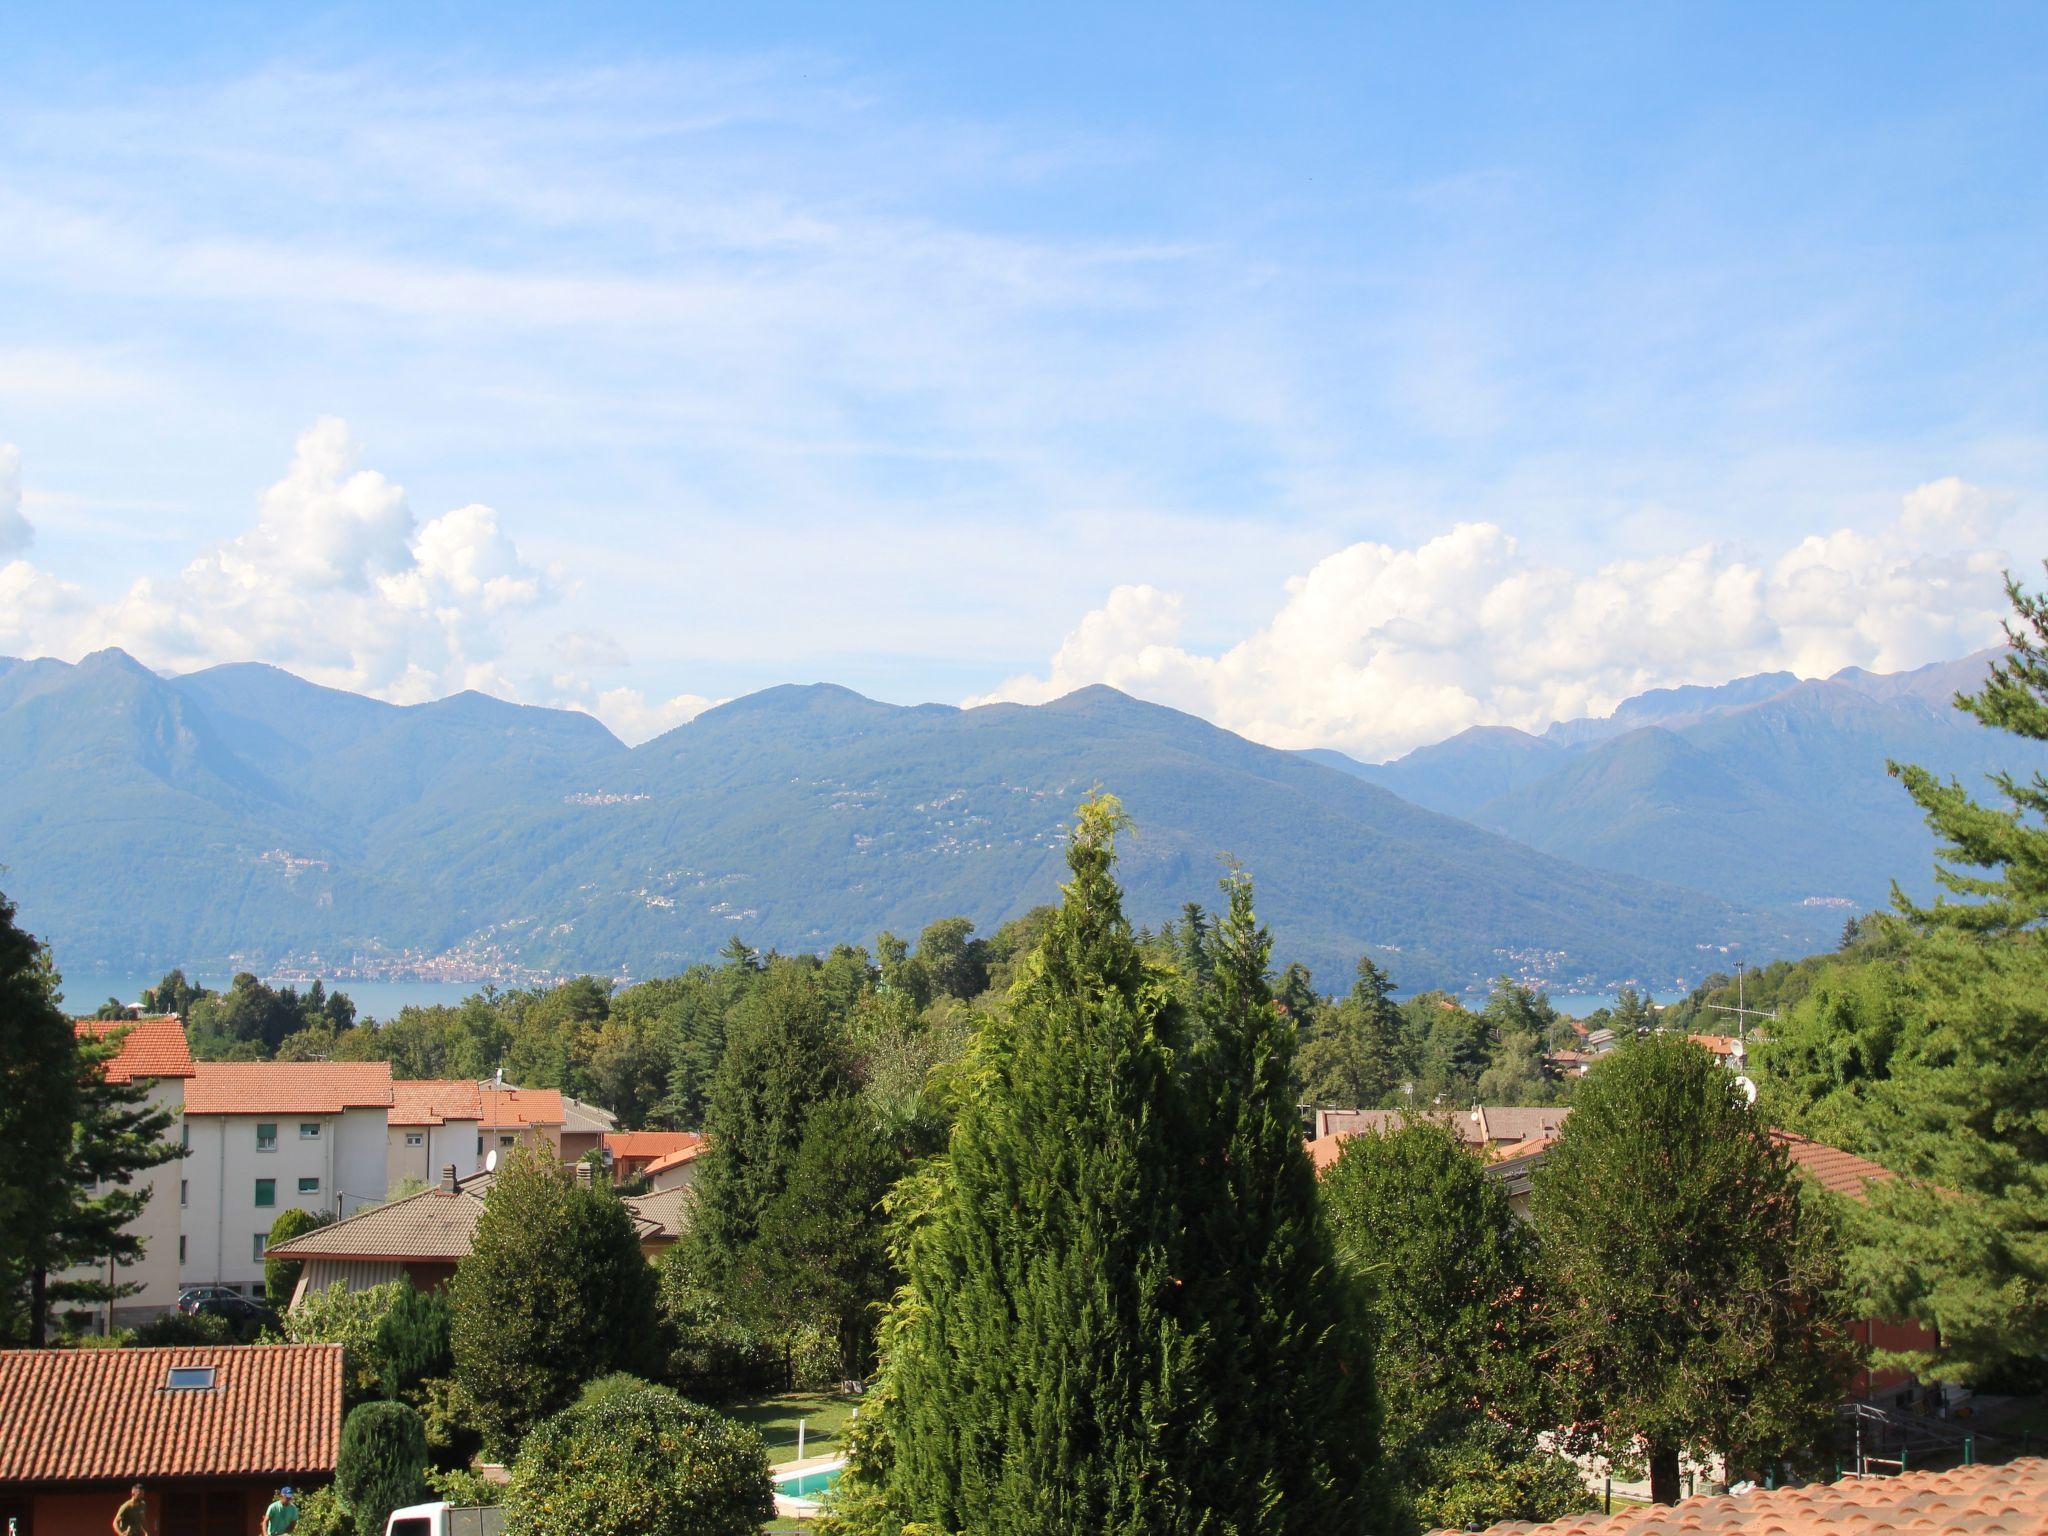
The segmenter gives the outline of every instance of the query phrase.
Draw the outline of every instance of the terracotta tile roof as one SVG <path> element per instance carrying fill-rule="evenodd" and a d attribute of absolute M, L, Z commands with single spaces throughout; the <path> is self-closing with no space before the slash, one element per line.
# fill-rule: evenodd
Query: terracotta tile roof
<path fill-rule="evenodd" d="M 1792 1164 L 1801 1172 L 1823 1187 L 1859 1200 L 1868 1198 L 1868 1184 L 1894 1179 L 1892 1171 L 1854 1154 L 1788 1131 L 1772 1129 L 1773 1140 L 1785 1146 Z"/>
<path fill-rule="evenodd" d="M 565 1122 L 562 1096 L 559 1091 L 486 1086 L 480 1089 L 484 1128 L 488 1130 L 516 1130 L 538 1125 L 559 1126 Z"/>
<path fill-rule="evenodd" d="M 659 1157 L 648 1163 L 641 1171 L 650 1176 L 667 1171 L 695 1160 L 707 1151 L 708 1145 L 700 1136 L 694 1143 Z"/>
<path fill-rule="evenodd" d="M 24 1482 L 140 1480 L 182 1476 L 326 1476 L 334 1469 L 341 1423 L 342 1345 L 328 1344 L 0 1351 L 0 1485 Z M 216 1374 L 212 1390 L 166 1390 L 167 1372 L 173 1366 L 212 1366 Z"/>
<path fill-rule="evenodd" d="M 1568 1115 L 1568 1109 L 1506 1106 L 1475 1106 L 1465 1109 L 1435 1108 L 1420 1112 L 1424 1118 L 1443 1119 L 1469 1144 L 1514 1142 L 1554 1132 Z M 1409 1112 L 1398 1110 L 1327 1110 L 1316 1111 L 1316 1137 L 1398 1130 Z"/>
<path fill-rule="evenodd" d="M 392 1106 L 393 1089 L 388 1062 L 199 1062 L 185 1094 L 186 1114 L 336 1114 L 347 1108 Z"/>
<path fill-rule="evenodd" d="M 1320 1176 L 1333 1166 L 1341 1153 L 1343 1143 L 1359 1132 L 1331 1133 L 1314 1138 L 1308 1144 L 1308 1150 L 1315 1172 Z"/>
<path fill-rule="evenodd" d="M 341 1220 L 266 1250 L 266 1257 L 407 1261 L 457 1261 L 468 1256 L 493 1173 L 478 1173 L 460 1181 L 452 1194 L 433 1188 Z M 673 1240 L 682 1230 L 679 1201 L 690 1197 L 687 1189 L 624 1198 L 641 1241 Z"/>
<path fill-rule="evenodd" d="M 181 1019 L 175 1014 L 129 1020 L 76 1019 L 73 1026 L 77 1037 L 101 1037 L 118 1030 L 127 1029 L 118 1054 L 105 1065 L 104 1074 L 109 1082 L 125 1082 L 137 1078 L 190 1078 L 196 1072 Z"/>
<path fill-rule="evenodd" d="M 392 1082 L 392 1104 L 387 1123 L 396 1126 L 432 1126 L 444 1124 L 447 1120 L 476 1121 L 482 1119 L 483 1112 L 480 1086 L 474 1079 L 452 1080 L 400 1080 Z"/>
<path fill-rule="evenodd" d="M 699 1145 L 704 1138 L 697 1132 L 639 1131 L 635 1132 L 611 1132 L 604 1135 L 602 1144 L 615 1158 L 640 1159 L 658 1159 Z"/>
<path fill-rule="evenodd" d="M 1738 1037 L 1712 1034 L 1694 1033 L 1686 1037 L 1692 1042 L 1700 1045 L 1718 1058 L 1745 1054 L 1745 1049 Z"/>
<path fill-rule="evenodd" d="M 1609 1516 L 1581 1516 L 1539 1525 L 1513 1521 L 1491 1527 L 1489 1536 L 1662 1536 L 1676 1532 L 1697 1532 L 1704 1536 L 1898 1536 L 2033 1536 L 2048 1529 L 2048 1461 L 2035 1456 L 2000 1464 L 1977 1464 L 1943 1472 L 1864 1478 L 1729 1496 L 1693 1498 L 1668 1507 L 1640 1506 Z"/>
<path fill-rule="evenodd" d="M 1569 1109 L 1558 1107 L 1501 1107 L 1479 1106 L 1466 1119 L 1473 1120 L 1480 1134 L 1475 1138 L 1468 1127 L 1465 1132 L 1468 1140 L 1475 1139 L 1496 1144 L 1521 1142 L 1536 1137 L 1554 1134 L 1569 1116 Z"/>
<path fill-rule="evenodd" d="M 1488 1149 L 1488 1160 L 1494 1162 L 1504 1162 L 1539 1155 L 1548 1150 L 1554 1143 L 1557 1137 L 1553 1134 L 1540 1134 L 1519 1142 L 1503 1144 Z"/>

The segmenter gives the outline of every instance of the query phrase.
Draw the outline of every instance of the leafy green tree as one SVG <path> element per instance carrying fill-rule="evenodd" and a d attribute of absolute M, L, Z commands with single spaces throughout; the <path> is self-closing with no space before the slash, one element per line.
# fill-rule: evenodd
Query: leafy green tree
<path fill-rule="evenodd" d="M 787 1355 L 737 1315 L 727 1295 L 706 1285 L 694 1267 L 694 1253 L 689 1243 L 676 1243 L 662 1257 L 657 1266 L 659 1309 L 670 1351 L 665 1377 L 693 1399 L 718 1404 L 760 1395 L 788 1378 Z"/>
<path fill-rule="evenodd" d="M 1205 1521 L 1187 1502 L 1191 1468 L 1212 1449 L 1213 1420 L 1199 1381 L 1201 1326 L 1183 1270 L 1180 1188 L 1186 1139 L 1173 1071 L 1183 1031 L 1171 977 L 1144 967 L 1111 874 L 1120 807 L 1104 796 L 1083 804 L 1069 848 L 1065 900 L 1014 987 L 1009 1008 L 986 1023 L 974 1046 L 949 1154 L 917 1175 L 898 1199 L 910 1222 L 901 1257 L 909 1280 L 888 1321 L 886 1378 L 861 1415 L 879 1422 L 851 1476 L 850 1496 L 890 1520 L 985 1536 L 1044 1531 L 1130 1532 L 1196 1529 Z"/>
<path fill-rule="evenodd" d="M 266 1248 L 273 1248 L 331 1223 L 335 1218 L 331 1212 L 313 1212 L 297 1207 L 290 1207 L 280 1212 L 272 1223 L 266 1242 Z M 289 1305 L 303 1269 L 303 1262 L 280 1258 L 265 1258 L 264 1269 L 266 1298 L 272 1307 L 281 1310 Z"/>
<path fill-rule="evenodd" d="M 646 1375 L 659 1365 L 654 1271 L 641 1255 L 631 1216 L 610 1189 L 578 1185 L 553 1160 L 521 1149 L 501 1167 L 491 1183 L 468 1256 L 448 1284 L 456 1381 L 476 1411 L 477 1427 L 494 1453 L 509 1454 L 532 1425 L 573 1401 L 583 1381 L 619 1369 Z"/>
<path fill-rule="evenodd" d="M 311 1289 L 282 1317 L 286 1337 L 293 1343 L 337 1343 L 344 1346 L 343 1384 L 345 1401 L 350 1405 L 379 1395 L 384 1370 L 377 1349 L 378 1330 L 408 1282 L 394 1281 L 353 1292 L 338 1279 L 323 1290 Z"/>
<path fill-rule="evenodd" d="M 174 969 L 165 975 L 156 987 L 145 989 L 141 997 L 144 1012 L 153 1015 L 173 1014 L 187 1019 L 198 1000 L 212 995 L 208 989 L 189 983 L 181 969 Z"/>
<path fill-rule="evenodd" d="M 1534 1242 L 1478 1159 L 1442 1122 L 1418 1119 L 1389 1134 L 1352 1137 L 1323 1181 L 1323 1193 L 1346 1265 L 1366 1290 L 1377 1340 L 1374 1367 L 1383 1403 L 1384 1448 L 1398 1524 L 1416 1528 L 1483 1526 L 1505 1520 L 1549 1520 L 1587 1507 L 1585 1489 L 1570 1464 L 1542 1452 L 1537 1437 L 1553 1423 L 1540 1388 L 1550 1353 L 1536 1291 Z"/>
<path fill-rule="evenodd" d="M 766 1454 L 757 1434 L 663 1388 L 642 1384 L 638 1389 L 608 1390 L 539 1424 L 527 1438 L 513 1467 L 505 1507 L 510 1536 L 753 1536 L 775 1512 Z"/>
<path fill-rule="evenodd" d="M 47 957 L 33 937 L 16 925 L 14 904 L 0 894 L 0 1336 L 33 1346 L 43 1343 L 49 1314 L 48 1276 L 71 1260 L 66 1224 L 76 1194 L 69 1185 L 73 1127 L 82 1091 L 74 1057 L 74 1028 L 59 1007 Z"/>
<path fill-rule="evenodd" d="M 1597 1425 L 1611 1447 L 1645 1441 L 1654 1502 L 1677 1499 L 1680 1454 L 1726 1454 L 1732 1467 L 1755 1470 L 1782 1457 L 1816 1454 L 1832 1433 L 1834 1409 L 1854 1357 L 1837 1234 L 1819 1198 L 1806 1199 L 1783 1149 L 1709 1053 L 1680 1036 L 1650 1036 L 1605 1056 L 1578 1086 L 1573 1111 L 1537 1177 L 1533 1205 L 1547 1290 L 1554 1301 L 1561 1381 L 1584 1392 L 1580 1422 Z"/>
<path fill-rule="evenodd" d="M 709 1284 L 723 1285 L 747 1266 L 767 1210 L 788 1186 L 814 1106 L 851 1088 L 843 1036 L 828 1014 L 811 969 L 785 959 L 772 965 L 736 1007 L 706 1120 L 708 1147 L 698 1179 L 690 1238 Z"/>
<path fill-rule="evenodd" d="M 357 1532 L 381 1533 L 392 1510 L 425 1501 L 429 1490 L 425 1478 L 429 1460 L 425 1436 L 418 1412 L 402 1402 L 372 1401 L 354 1407 L 343 1422 L 335 1469 L 335 1489 L 347 1508 Z"/>
<path fill-rule="evenodd" d="M 988 945 L 972 936 L 974 924 L 964 917 L 952 917 L 930 923 L 920 935 L 915 956 L 928 978 L 933 994 L 970 1000 L 986 989 L 988 978 Z"/>
<path fill-rule="evenodd" d="M 1203 1390 L 1216 1415 L 1214 1453 L 1189 1468 L 1190 1499 L 1224 1529 L 1292 1536 L 1358 1527 L 1369 1509 L 1377 1446 L 1370 1343 L 1356 1291 L 1339 1270 L 1303 1141 L 1293 1088 L 1294 1027 L 1276 1005 L 1267 981 L 1271 936 L 1255 919 L 1250 878 L 1237 871 L 1224 880 L 1225 914 L 1211 932 L 1212 974 L 1199 993 L 1205 1027 L 1186 1095 L 1198 1159 L 1184 1201 L 1192 1233 L 1185 1270 L 1207 1333 L 1201 1342 Z"/>
<path fill-rule="evenodd" d="M 1623 986 L 1617 993 L 1613 1006 L 1610 1027 L 1614 1029 L 1618 1038 L 1626 1039 L 1653 1027 L 1656 1021 L 1654 1006 L 1650 998 L 1629 986 Z"/>

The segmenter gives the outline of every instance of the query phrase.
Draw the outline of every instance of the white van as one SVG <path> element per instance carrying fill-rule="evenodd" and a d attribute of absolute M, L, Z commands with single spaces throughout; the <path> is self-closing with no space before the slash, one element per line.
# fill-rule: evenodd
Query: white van
<path fill-rule="evenodd" d="M 444 1501 L 404 1507 L 393 1511 L 386 1522 L 385 1536 L 501 1536 L 504 1524 L 503 1506 L 453 1506 Z"/>

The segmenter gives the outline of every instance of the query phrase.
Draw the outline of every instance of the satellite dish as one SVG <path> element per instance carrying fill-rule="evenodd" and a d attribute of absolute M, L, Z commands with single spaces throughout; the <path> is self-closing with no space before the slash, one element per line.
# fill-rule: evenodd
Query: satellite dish
<path fill-rule="evenodd" d="M 1747 1103 L 1752 1105 L 1758 1100 L 1758 1089 L 1754 1082 L 1746 1076 L 1738 1076 L 1735 1080 Z"/>
<path fill-rule="evenodd" d="M 498 1163 L 498 1153 L 494 1148 L 486 1155 L 485 1166 L 486 1172 L 494 1173 Z M 1753 1100 L 1754 1097 L 1754 1087 L 1749 1090 Z"/>

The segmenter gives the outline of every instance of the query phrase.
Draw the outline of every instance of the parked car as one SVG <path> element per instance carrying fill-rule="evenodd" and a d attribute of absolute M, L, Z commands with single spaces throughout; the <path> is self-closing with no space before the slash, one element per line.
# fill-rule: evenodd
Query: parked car
<path fill-rule="evenodd" d="M 190 1314 L 198 1310 L 200 1303 L 211 1300 L 241 1300 L 239 1293 L 228 1287 L 216 1285 L 205 1285 L 186 1288 L 180 1291 L 177 1303 L 179 1311 Z"/>
<path fill-rule="evenodd" d="M 504 1523 L 503 1506 L 453 1506 L 445 1501 L 398 1508 L 388 1517 L 384 1536 L 501 1536 Z"/>

